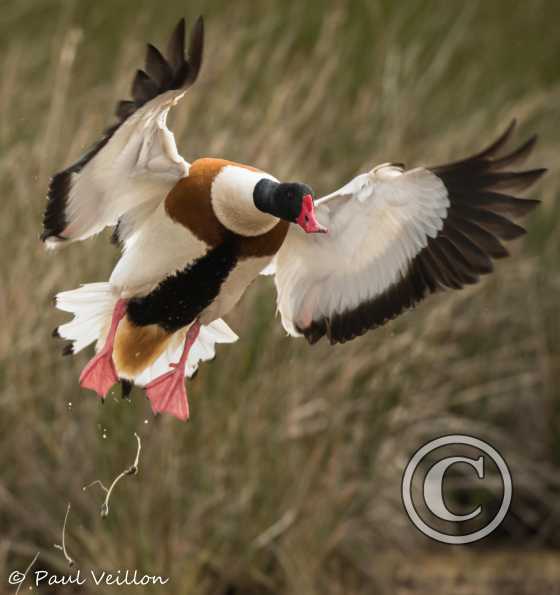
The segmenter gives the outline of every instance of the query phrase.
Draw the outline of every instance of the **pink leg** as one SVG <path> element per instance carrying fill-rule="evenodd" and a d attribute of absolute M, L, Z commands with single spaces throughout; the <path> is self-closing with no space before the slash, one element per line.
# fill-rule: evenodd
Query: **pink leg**
<path fill-rule="evenodd" d="M 146 392 L 151 404 L 153 413 L 167 412 L 183 421 L 189 419 L 189 408 L 187 394 L 185 386 L 185 369 L 191 347 L 195 342 L 198 336 L 200 329 L 200 323 L 197 319 L 191 326 L 187 332 L 183 351 L 179 362 L 170 365 L 174 369 L 158 377 L 146 386 Z"/>
<path fill-rule="evenodd" d="M 80 376 L 80 385 L 84 388 L 94 390 L 97 394 L 103 398 L 114 384 L 118 381 L 118 378 L 112 358 L 113 346 L 118 325 L 120 321 L 126 313 L 126 300 L 119 299 L 114 308 L 109 332 L 107 336 L 105 344 L 101 351 L 93 358 L 89 362 L 83 370 Z"/>

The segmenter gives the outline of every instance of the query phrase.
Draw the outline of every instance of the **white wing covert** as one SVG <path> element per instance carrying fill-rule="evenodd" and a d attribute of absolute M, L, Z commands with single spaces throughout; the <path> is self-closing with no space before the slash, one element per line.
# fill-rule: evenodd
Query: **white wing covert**
<path fill-rule="evenodd" d="M 182 18 L 171 36 L 165 57 L 153 46 L 148 43 L 145 70 L 138 70 L 132 85 L 132 100 L 118 102 L 116 112 L 117 122 L 106 131 L 98 142 L 75 163 L 52 177 L 49 188 L 41 238 L 50 249 L 90 237 L 108 226 L 117 226 L 114 237 L 123 241 L 149 216 L 177 181 L 188 174 L 189 165 L 178 153 L 173 134 L 166 126 L 167 114 L 196 80 L 202 63 L 203 43 L 203 19 L 198 19 L 193 27 L 188 55 L 185 58 L 185 22 Z"/>
<path fill-rule="evenodd" d="M 328 234 L 305 234 L 294 225 L 276 258 L 275 280 L 278 294 L 278 307 L 285 329 L 294 336 L 304 335 L 311 344 L 326 335 L 332 344 L 348 341 L 394 318 L 430 294 L 445 288 L 459 288 L 478 282 L 479 276 L 492 271 L 492 260 L 509 255 L 499 240 L 512 240 L 526 231 L 509 219 L 523 216 L 535 207 L 538 201 L 518 198 L 505 192 L 524 189 L 537 180 L 546 170 L 539 169 L 517 172 L 504 169 L 525 157 L 535 144 L 536 137 L 531 138 L 516 150 L 501 158 L 495 155 L 506 143 L 514 127 L 514 121 L 505 133 L 485 150 L 470 158 L 443 166 L 406 170 L 400 165 L 385 164 L 355 178 L 346 186 L 316 202 L 316 213 L 320 222 L 328 228 Z"/>

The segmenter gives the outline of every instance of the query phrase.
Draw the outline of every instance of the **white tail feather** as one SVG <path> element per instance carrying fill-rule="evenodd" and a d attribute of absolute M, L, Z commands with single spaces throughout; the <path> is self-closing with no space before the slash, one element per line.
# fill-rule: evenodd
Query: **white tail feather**
<path fill-rule="evenodd" d="M 58 327 L 59 336 L 73 343 L 73 353 L 77 353 L 95 341 L 102 335 L 104 335 L 110 322 L 113 309 L 118 298 L 118 293 L 110 283 L 92 283 L 84 285 L 77 289 L 60 293 L 56 297 L 56 306 L 60 310 L 74 314 L 73 320 Z"/>
<path fill-rule="evenodd" d="M 74 314 L 74 319 L 58 327 L 59 336 L 73 343 L 73 353 L 77 353 L 95 341 L 103 342 L 108 329 L 115 304 L 119 297 L 119 291 L 109 283 L 99 282 L 84 285 L 77 289 L 60 293 L 56 297 L 57 309 Z M 186 369 L 186 376 L 191 377 L 196 371 L 200 362 L 212 359 L 215 355 L 215 343 L 233 343 L 239 338 L 222 319 L 218 319 L 209 324 L 201 326 L 200 333 L 189 354 Z M 156 361 L 133 379 L 136 385 L 143 386 L 170 370 L 170 364 L 179 361 L 187 329 L 182 329 L 173 335 L 166 349 Z"/>

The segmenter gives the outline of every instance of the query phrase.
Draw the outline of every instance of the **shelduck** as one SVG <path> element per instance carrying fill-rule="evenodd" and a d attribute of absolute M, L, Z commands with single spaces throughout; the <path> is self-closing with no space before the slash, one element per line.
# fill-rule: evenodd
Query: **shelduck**
<path fill-rule="evenodd" d="M 120 381 L 126 394 L 134 384 L 144 386 L 154 413 L 167 412 L 184 421 L 190 416 L 184 378 L 192 376 L 200 362 L 214 357 L 216 344 L 235 342 L 238 338 L 223 320 L 262 271 L 274 275 L 282 324 L 290 336 L 304 336 L 312 345 L 326 335 L 331 344 L 346 342 L 389 321 L 430 294 L 447 288 L 460 289 L 492 271 L 492 261 L 509 255 L 500 240 L 511 240 L 525 233 L 513 220 L 530 212 L 539 202 L 515 197 L 510 193 L 527 187 L 543 175 L 544 169 L 517 171 L 510 169 L 530 153 L 536 139 L 535 135 L 513 152 L 499 157 L 514 129 L 514 121 L 499 139 L 475 156 L 446 165 L 405 170 L 401 164 L 384 164 L 358 176 L 337 191 L 317 200 L 309 185 L 281 181 L 260 169 L 224 159 L 200 158 L 189 164 L 179 155 L 173 134 L 166 127 L 166 116 L 198 78 L 203 56 L 203 18 L 194 23 L 185 55 L 185 20 L 181 20 L 172 34 L 165 54 L 148 44 L 145 69 L 137 71 L 132 86 L 132 100 L 118 102 L 115 122 L 83 157 L 51 179 L 41 238 L 48 248 L 55 249 L 93 236 L 108 226 L 114 227 L 113 236 L 123 252 L 107 283 L 92 283 L 57 295 L 56 306 L 75 317 L 55 330 L 55 335 L 68 341 L 64 353 L 74 355 L 95 341 L 97 353 L 80 374 L 80 384 L 104 397 L 114 384 Z"/>

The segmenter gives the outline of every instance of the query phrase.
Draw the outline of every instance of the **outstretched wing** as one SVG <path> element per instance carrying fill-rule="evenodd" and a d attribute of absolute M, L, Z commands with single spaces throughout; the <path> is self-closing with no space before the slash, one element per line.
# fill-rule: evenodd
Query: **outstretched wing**
<path fill-rule="evenodd" d="M 178 102 L 197 78 L 202 63 L 203 45 L 203 23 L 200 17 L 193 27 L 188 55 L 185 56 L 185 19 L 179 22 L 170 39 L 165 57 L 152 45 L 147 46 L 145 70 L 138 70 L 132 84 L 132 100 L 120 101 L 116 110 L 117 122 L 106 131 L 98 142 L 74 164 L 54 176 L 50 183 L 41 239 L 50 247 L 88 238 L 105 227 L 119 224 L 117 232 L 121 239 L 132 231 L 158 204 L 177 180 L 187 175 L 189 165 L 178 153 L 174 137 L 165 124 L 170 108 Z"/>
<path fill-rule="evenodd" d="M 511 192 L 525 189 L 539 178 L 546 170 L 513 171 L 509 169 L 529 154 L 536 141 L 534 136 L 516 150 L 502 157 L 495 156 L 505 145 L 514 127 L 514 121 L 506 132 L 487 149 L 470 158 L 443 166 L 404 170 L 402 166 L 384 165 L 357 177 L 338 191 L 316 202 L 318 219 L 330 229 L 328 234 L 305 234 L 294 225 L 276 259 L 276 281 L 279 309 L 284 327 L 292 335 L 304 335 L 311 344 L 326 335 L 331 343 L 345 342 L 387 322 L 432 293 L 447 288 L 458 289 L 477 282 L 480 276 L 492 272 L 492 260 L 509 255 L 500 240 L 510 240 L 521 236 L 526 231 L 511 220 L 526 215 L 539 201 L 516 198 Z"/>

